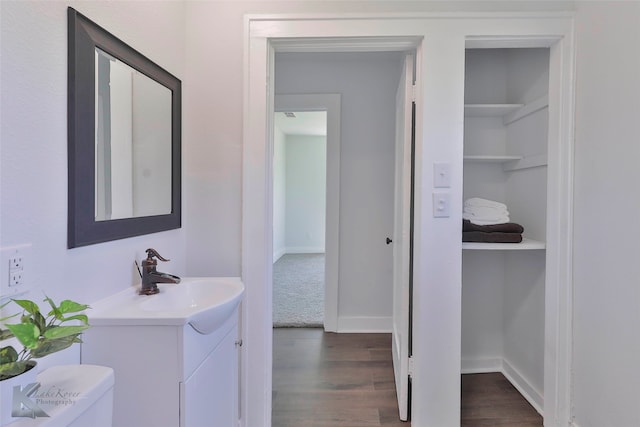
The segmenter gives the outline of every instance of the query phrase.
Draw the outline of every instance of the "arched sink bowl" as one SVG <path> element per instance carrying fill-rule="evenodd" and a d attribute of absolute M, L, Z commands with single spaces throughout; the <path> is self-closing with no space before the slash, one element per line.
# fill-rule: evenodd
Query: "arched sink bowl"
<path fill-rule="evenodd" d="M 203 334 L 208 334 L 212 332 L 228 318 L 238 305 L 242 296 L 244 289 L 240 281 L 214 281 L 210 278 L 189 278 L 183 280 L 178 284 L 171 284 L 159 285 L 160 293 L 152 296 L 139 305 L 142 310 L 151 312 L 182 313 L 188 317 L 188 323 L 197 331 Z"/>
<path fill-rule="evenodd" d="M 240 302 L 244 292 L 244 286 L 239 278 L 231 277 L 220 278 L 214 277 L 203 277 L 201 278 L 183 278 L 179 284 L 157 284 L 160 290 L 158 294 L 147 296 L 137 294 L 137 287 L 128 289 L 96 303 L 89 314 L 91 324 L 96 325 L 189 325 L 198 332 L 202 334 L 210 334 L 223 324 L 232 314 Z"/>

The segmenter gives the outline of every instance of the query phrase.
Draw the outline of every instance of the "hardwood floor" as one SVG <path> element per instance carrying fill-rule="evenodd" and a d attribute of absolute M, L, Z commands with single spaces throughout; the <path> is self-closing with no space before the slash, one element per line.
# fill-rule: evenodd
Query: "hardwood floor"
<path fill-rule="evenodd" d="M 399 421 L 391 356 L 391 339 L 389 334 L 343 334 L 325 333 L 320 329 L 284 329 L 274 329 L 274 342 L 272 427 L 409 427 L 410 423 Z"/>
<path fill-rule="evenodd" d="M 410 427 L 411 423 L 399 421 L 391 354 L 391 334 L 343 334 L 325 333 L 320 329 L 283 328 L 274 330 L 272 427 Z M 527 427 L 542 426 L 542 418 L 501 374 L 462 375 L 461 427 Z"/>
<path fill-rule="evenodd" d="M 537 412 L 504 376 L 500 373 L 486 373 L 482 374 L 462 375 L 461 427 L 543 427 L 543 419 Z"/>

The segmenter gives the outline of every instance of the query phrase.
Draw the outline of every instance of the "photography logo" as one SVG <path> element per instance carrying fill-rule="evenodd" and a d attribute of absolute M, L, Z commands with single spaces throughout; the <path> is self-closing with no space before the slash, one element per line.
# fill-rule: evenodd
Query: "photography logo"
<path fill-rule="evenodd" d="M 21 385 L 13 386 L 13 392 L 12 409 L 11 413 L 12 417 L 27 417 L 31 418 L 42 417 L 49 417 L 49 415 L 35 402 L 31 399 L 40 387 L 40 383 L 30 383 L 23 388 Z"/>

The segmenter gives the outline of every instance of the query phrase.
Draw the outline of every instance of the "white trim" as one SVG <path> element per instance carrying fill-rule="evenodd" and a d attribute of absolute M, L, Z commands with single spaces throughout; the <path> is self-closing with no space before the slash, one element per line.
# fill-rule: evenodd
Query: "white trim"
<path fill-rule="evenodd" d="M 461 364 L 461 373 L 464 374 L 489 373 L 494 372 L 501 372 L 502 366 L 502 358 L 496 357 L 497 358 L 473 359 L 462 359 Z"/>
<path fill-rule="evenodd" d="M 323 247 L 288 247 L 284 250 L 286 254 L 316 254 L 325 253 L 325 248 Z"/>
<path fill-rule="evenodd" d="M 326 111 L 327 129 L 326 187 L 325 248 L 311 252 L 304 252 L 302 248 L 286 248 L 286 253 L 325 253 L 324 322 L 324 330 L 332 332 L 337 331 L 339 275 L 339 224 L 340 202 L 340 158 L 341 136 L 341 94 L 277 94 L 275 98 L 275 111 Z"/>
<path fill-rule="evenodd" d="M 273 263 L 275 264 L 281 257 L 287 253 L 286 249 L 284 248 L 282 248 L 277 251 L 273 253 Z"/>
<path fill-rule="evenodd" d="M 542 395 L 527 381 L 525 377 L 518 372 L 507 360 L 503 359 L 501 372 L 520 393 L 534 408 L 538 413 L 544 416 L 543 407 L 544 409 L 544 399 Z"/>
<path fill-rule="evenodd" d="M 547 166 L 547 155 L 530 155 L 532 156 L 527 156 L 520 159 L 507 162 L 503 163 L 503 171 L 508 172 L 522 170 L 532 168 Z"/>
<path fill-rule="evenodd" d="M 542 395 L 504 358 L 489 358 L 485 359 L 463 359 L 461 373 L 466 374 L 493 373 L 501 373 L 535 409 L 538 413 L 544 416 L 543 408 L 544 406 L 544 399 Z"/>
<path fill-rule="evenodd" d="M 392 317 L 380 317 L 358 316 L 338 316 L 338 332 L 343 333 L 391 333 L 392 329 Z"/>
<path fill-rule="evenodd" d="M 275 40 L 271 43 L 278 52 L 293 52 L 297 53 L 308 52 L 328 52 L 332 53 L 337 52 L 375 52 L 408 51 L 413 50 L 420 41 L 419 37 L 412 38 L 402 37 L 349 37 L 347 38 L 292 38 L 284 40 Z"/>
<path fill-rule="evenodd" d="M 574 136 L 575 112 L 575 46 L 573 20 L 571 20 L 569 29 L 563 38 L 550 49 L 548 130 L 549 140 L 548 151 L 547 182 L 556 182 L 556 186 L 547 185 L 547 238 L 545 292 L 545 372 L 544 376 L 545 426 L 563 426 L 569 424 L 571 417 L 571 372 L 573 333 L 573 219 Z"/>
<path fill-rule="evenodd" d="M 519 109 L 513 112 L 506 115 L 503 119 L 503 124 L 506 126 L 538 111 L 548 107 L 548 95 L 545 95 L 524 105 Z"/>
<path fill-rule="evenodd" d="M 428 78 L 448 64 L 455 65 L 449 83 L 460 76 L 465 39 L 494 39 L 493 43 L 509 43 L 515 39 L 537 39 L 541 44 L 557 41 L 551 47 L 549 125 L 549 182 L 553 182 L 548 192 L 547 259 L 545 333 L 545 426 L 567 426 L 570 421 L 570 387 L 572 327 L 572 202 L 575 51 L 573 14 L 564 12 L 488 13 L 450 13 L 406 14 L 252 15 L 245 17 L 245 62 L 243 141 L 243 205 L 242 272 L 246 289 L 243 328 L 246 345 L 243 361 L 242 419 L 246 426 L 271 426 L 271 369 L 272 361 L 271 308 L 272 240 L 269 231 L 271 224 L 271 202 L 267 196 L 271 190 L 270 164 L 271 156 L 269 115 L 273 99 L 273 48 L 270 43 L 276 39 L 315 37 L 340 38 L 369 36 L 423 38 L 424 58 L 416 65 L 424 79 L 418 98 L 416 164 L 416 187 L 423 190 L 416 195 L 416 247 L 414 324 L 421 328 L 414 341 L 415 375 L 413 381 L 412 423 L 417 427 L 453 425 L 459 421 L 459 382 L 454 379 L 459 373 L 450 362 L 460 357 L 460 300 L 461 278 L 455 266 L 458 261 L 454 249 L 461 253 L 461 243 L 453 244 L 451 232 L 460 215 L 436 222 L 429 214 L 432 210 L 430 174 L 423 171 L 434 159 L 452 162 L 455 170 L 462 169 L 461 131 L 454 125 L 463 119 L 462 99 L 457 91 L 445 105 L 435 105 L 424 95 L 452 89 Z M 447 60 L 441 63 L 428 62 L 433 52 Z M 422 133 L 422 124 L 429 122 L 431 126 Z M 444 141 L 448 144 L 435 146 L 431 141 Z M 457 210 L 460 204 L 456 201 L 452 207 Z M 455 174 L 456 185 L 462 180 Z"/>

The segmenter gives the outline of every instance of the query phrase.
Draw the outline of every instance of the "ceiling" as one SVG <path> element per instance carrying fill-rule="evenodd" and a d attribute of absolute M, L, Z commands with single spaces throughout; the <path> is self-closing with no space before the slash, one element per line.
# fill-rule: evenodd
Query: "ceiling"
<path fill-rule="evenodd" d="M 287 117 L 284 112 L 275 112 L 275 125 L 284 133 L 288 135 L 301 135 L 326 136 L 326 111 L 313 111 L 311 112 L 293 112 L 296 118 Z"/>

